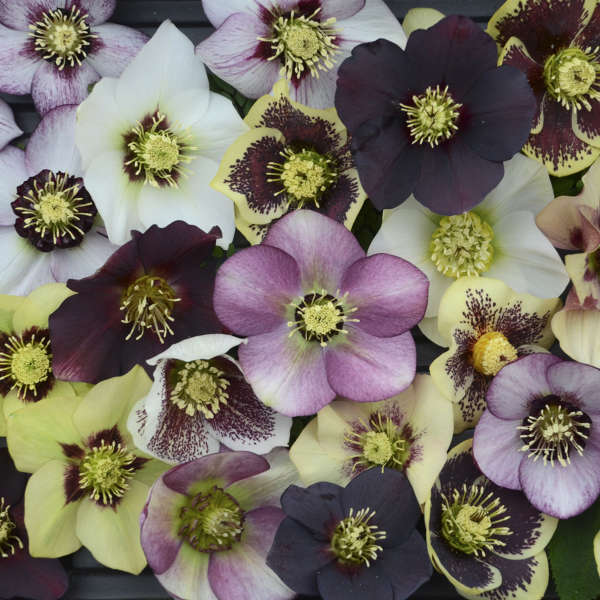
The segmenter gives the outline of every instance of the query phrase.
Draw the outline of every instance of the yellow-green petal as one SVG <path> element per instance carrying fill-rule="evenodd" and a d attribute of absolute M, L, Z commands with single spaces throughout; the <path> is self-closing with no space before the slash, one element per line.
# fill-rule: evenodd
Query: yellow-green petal
<path fill-rule="evenodd" d="M 15 388 L 5 395 L 2 412 L 7 419 L 13 413 L 21 409 L 27 409 L 35 405 L 35 402 L 26 402 L 21 399 Z M 75 396 L 74 390 L 70 383 L 62 381 L 55 380 L 50 390 L 44 398 L 45 399 L 55 398 L 57 402 L 66 397 L 71 397 Z"/>
<path fill-rule="evenodd" d="M 428 29 L 444 18 L 444 14 L 437 10 L 432 8 L 412 8 L 407 13 L 402 24 L 405 33 L 408 37 L 413 31 L 420 29 Z"/>
<path fill-rule="evenodd" d="M 15 332 L 20 333 L 34 326 L 41 328 L 48 328 L 48 317 L 52 313 L 60 306 L 65 299 L 75 293 L 67 288 L 64 283 L 50 283 L 37 288 L 27 296 L 15 312 L 13 318 L 13 324 Z"/>

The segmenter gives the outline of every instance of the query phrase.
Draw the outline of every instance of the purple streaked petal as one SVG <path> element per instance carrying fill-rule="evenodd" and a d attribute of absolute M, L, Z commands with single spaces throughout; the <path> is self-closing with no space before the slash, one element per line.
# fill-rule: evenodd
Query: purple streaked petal
<path fill-rule="evenodd" d="M 208 19 L 215 28 L 220 27 L 226 19 L 235 13 L 242 12 L 242 13 L 257 14 L 259 6 L 256 0 L 228 0 L 226 3 L 221 0 L 203 0 L 203 8 Z"/>
<path fill-rule="evenodd" d="M 14 116 L 11 107 L 5 102 L 0 99 L 0 150 L 13 139 L 17 137 L 23 133 L 14 120 Z"/>
<path fill-rule="evenodd" d="M 569 361 L 560 362 L 556 361 L 547 371 L 547 379 L 552 393 L 566 397 L 582 410 L 590 415 L 600 415 L 600 370 L 590 365 Z"/>
<path fill-rule="evenodd" d="M 175 467 L 163 475 L 163 482 L 168 488 L 185 495 L 194 484 L 207 479 L 215 479 L 220 487 L 225 487 L 237 481 L 263 472 L 270 468 L 268 461 L 262 457 L 248 452 L 226 452 L 208 455 L 190 462 Z"/>
<path fill-rule="evenodd" d="M 298 81 L 292 80 L 290 87 L 290 98 L 297 102 L 310 107 L 320 109 L 328 109 L 333 107 L 335 102 L 335 97 L 337 74 L 337 68 L 342 61 L 349 56 L 349 52 L 340 46 L 340 54 L 336 55 L 333 68 L 326 71 L 321 71 L 319 77 L 306 76 Z"/>
<path fill-rule="evenodd" d="M 146 35 L 132 28 L 110 23 L 95 27 L 93 32 L 99 36 L 99 42 L 92 52 L 87 56 L 87 62 L 102 76 L 118 77 L 129 63 L 133 59 L 148 40 Z"/>
<path fill-rule="evenodd" d="M 0 152 L 0 225 L 13 226 L 16 220 L 16 216 L 11 207 L 11 203 L 15 198 L 16 192 L 16 188 L 28 179 L 28 175 L 25 163 L 25 153 L 20 149 L 13 146 L 8 146 Z"/>
<path fill-rule="evenodd" d="M 296 296 L 300 294 L 300 272 L 296 261 L 287 253 L 277 248 L 261 245 L 242 250 L 228 259 L 218 271 L 215 282 L 214 303 L 215 312 L 223 324 L 238 335 L 255 335 L 271 331 L 285 321 L 285 307 Z"/>
<path fill-rule="evenodd" d="M 348 598 L 375 598 L 379 600 L 394 600 L 394 591 L 390 581 L 386 578 L 381 576 L 378 561 L 374 561 L 368 569 L 363 567 L 354 572 L 340 567 L 336 561 L 328 564 L 317 573 L 317 582 L 319 593 L 329 600 L 342 600 Z"/>
<path fill-rule="evenodd" d="M 550 385 L 546 373 L 551 366 L 561 362 L 560 358 L 548 353 L 537 353 L 525 356 L 507 365 L 492 380 L 487 392 L 486 399 L 489 410 L 498 418 L 512 420 L 521 420 L 528 415 L 529 403 L 535 398 L 550 394 Z"/>
<path fill-rule="evenodd" d="M 273 331 L 251 337 L 246 345 L 239 347 L 239 359 L 243 370 L 256 395 L 263 403 L 288 416 L 308 415 L 313 414 L 334 399 L 335 393 L 328 382 L 323 351 L 317 342 L 307 342 L 298 331 L 290 337 L 290 328 L 284 323 Z"/>
<path fill-rule="evenodd" d="M 44 62 L 32 48 L 31 39 L 26 31 L 16 31 L 7 28 L 0 24 L 0 91 L 5 93 L 21 95 L 30 93 L 32 85 L 32 80 L 36 71 Z M 12 4 L 12 0 L 6 0 L 6 4 Z"/>
<path fill-rule="evenodd" d="M 27 31 L 30 24 L 38 20 L 42 13 L 60 7 L 64 7 L 64 0 L 20 0 L 16 2 L 13 0 L 0 0 L 0 22 L 11 28 L 23 31 Z"/>
<path fill-rule="evenodd" d="M 357 260 L 364 257 L 365 253 L 352 233 L 341 224 L 321 214 L 311 210 L 298 210 L 290 213 L 272 225 L 263 243 L 267 245 L 276 247 L 286 252 L 294 258 L 298 264 L 303 291 L 308 292 L 324 289 L 333 294 L 339 289 L 346 269 Z"/>
<path fill-rule="evenodd" d="M 493 600 L 513 600 L 540 598 L 545 594 L 549 580 L 549 568 L 547 554 L 542 550 L 535 556 L 518 560 L 507 559 L 491 552 L 486 558 L 489 564 L 499 569 L 502 574 L 502 584 L 487 594 L 483 594 L 482 598 Z"/>
<path fill-rule="evenodd" d="M 44 115 L 53 108 L 67 104 L 80 104 L 88 95 L 88 86 L 101 78 L 98 72 L 86 61 L 80 66 L 58 70 L 54 64 L 44 61 L 36 71 L 32 81 L 31 92 L 35 106 L 39 113 Z"/>
<path fill-rule="evenodd" d="M 81 158 L 75 144 L 75 130 L 77 105 L 66 105 L 53 109 L 46 114 L 32 135 L 26 147 L 25 160 L 29 175 L 34 176 L 44 169 L 48 169 L 55 172 L 60 171 L 78 176 L 82 176 Z"/>
<path fill-rule="evenodd" d="M 427 305 L 429 282 L 424 273 L 404 259 L 384 253 L 360 259 L 346 270 L 341 285 L 341 294 L 348 293 L 348 302 L 359 309 L 351 315 L 358 320 L 357 327 L 369 334 L 380 337 L 393 337 L 406 332 L 423 318 Z"/>
<path fill-rule="evenodd" d="M 409 386 L 415 376 L 416 364 L 416 354 L 414 341 L 410 332 L 387 338 L 375 337 L 353 326 L 347 326 L 348 333 L 344 342 L 327 348 L 325 360 L 328 382 L 337 394 L 351 400 L 365 402 L 381 401 L 398 394 Z"/>
<path fill-rule="evenodd" d="M 116 0 L 65 0 L 65 9 L 70 10 L 72 6 L 79 8 L 83 14 L 87 14 L 89 16 L 85 20 L 91 25 L 95 25 L 103 23 L 109 19 L 115 10 L 116 4 Z"/>
<path fill-rule="evenodd" d="M 321 10 L 319 14 L 321 20 L 326 20 L 333 17 L 338 21 L 352 17 L 364 9 L 367 0 L 321 0 Z"/>

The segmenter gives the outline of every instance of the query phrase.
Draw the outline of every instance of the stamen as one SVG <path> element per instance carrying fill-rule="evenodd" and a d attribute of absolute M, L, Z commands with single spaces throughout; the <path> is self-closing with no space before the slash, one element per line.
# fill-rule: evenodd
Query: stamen
<path fill-rule="evenodd" d="M 518 358 L 517 351 L 502 332 L 496 331 L 490 331 L 480 336 L 474 345 L 472 351 L 472 359 L 474 368 L 481 373 L 487 376 L 494 376 L 499 372 L 502 367 Z"/>
<path fill-rule="evenodd" d="M 5 498 L 0 496 L 0 558 L 7 558 L 15 554 L 18 549 L 23 549 L 24 547 L 23 543 L 20 538 L 13 533 L 16 527 L 9 514 L 10 505 L 5 504 Z"/>

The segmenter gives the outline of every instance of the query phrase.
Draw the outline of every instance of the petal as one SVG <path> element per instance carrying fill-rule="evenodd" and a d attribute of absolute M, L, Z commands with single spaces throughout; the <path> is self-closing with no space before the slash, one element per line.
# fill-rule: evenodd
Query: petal
<path fill-rule="evenodd" d="M 297 210 L 285 216 L 271 227 L 264 241 L 265 245 L 274 246 L 286 252 L 295 259 L 299 267 L 302 289 L 307 292 L 320 290 L 322 288 L 333 294 L 339 288 L 345 272 L 349 266 L 357 260 L 364 257 L 364 252 L 352 233 L 341 224 L 312 210 Z"/>
<path fill-rule="evenodd" d="M 285 415 L 292 416 L 313 414 L 336 397 L 328 382 L 322 348 L 317 342 L 308 343 L 298 331 L 290 337 L 290 329 L 285 323 L 273 330 L 250 338 L 248 344 L 239 348 L 239 360 L 247 379 L 260 401 Z"/>
<path fill-rule="evenodd" d="M 589 365 L 567 361 L 557 362 L 548 368 L 546 375 L 551 393 L 564 397 L 573 398 L 573 402 L 583 411 L 591 415 L 600 415 L 600 370 Z"/>
<path fill-rule="evenodd" d="M 378 600 L 394 600 L 394 593 L 391 583 L 388 579 L 381 576 L 375 562 L 371 568 L 362 568 L 350 575 L 347 570 L 341 570 L 336 561 L 332 562 L 317 573 L 318 590 L 322 597 L 329 598 L 365 598 L 369 595 Z"/>
<path fill-rule="evenodd" d="M 5 101 L 0 101 L 0 148 L 2 148 L 12 140 L 22 134 L 23 132 L 15 122 L 13 113 L 9 105 Z"/>
<path fill-rule="evenodd" d="M 160 360 L 169 358 L 189 362 L 201 359 L 207 360 L 225 354 L 241 343 L 246 343 L 245 339 L 223 334 L 207 334 L 186 339 L 172 345 L 166 350 L 147 360 L 148 364 L 155 366 Z"/>
<path fill-rule="evenodd" d="M 10 203 L 15 199 L 17 187 L 29 178 L 25 164 L 25 153 L 21 150 L 12 146 L 8 146 L 0 152 L 0 225 L 13 226 L 17 217 L 13 211 Z"/>
<path fill-rule="evenodd" d="M 408 37 L 413 31 L 419 29 L 427 29 L 438 22 L 446 16 L 436 9 L 428 8 L 411 8 L 406 14 L 402 23 L 402 27 Z"/>
<path fill-rule="evenodd" d="M 383 338 L 375 337 L 353 326 L 348 328 L 348 333 L 343 344 L 333 345 L 326 350 L 325 361 L 328 381 L 337 394 L 354 401 L 369 402 L 382 400 L 402 392 L 414 379 L 416 364 L 416 355 L 414 342 L 410 331 L 393 337 Z"/>
<path fill-rule="evenodd" d="M 357 308 L 352 317 L 358 320 L 357 327 L 371 335 L 382 337 L 390 337 L 402 334 L 418 323 L 423 318 L 427 304 L 428 281 L 426 276 L 408 261 L 386 254 L 376 254 L 358 260 L 345 271 L 341 286 L 341 294 L 348 294 L 348 302 Z"/>
<path fill-rule="evenodd" d="M 30 93 L 32 85 L 32 80 L 37 69 L 45 62 L 38 55 L 36 51 L 32 48 L 31 39 L 26 31 L 17 31 L 7 28 L 0 24 L 0 90 L 5 93 L 21 95 Z M 0 7 L 8 4 L 4 1 Z M 27 25 L 22 29 L 27 29 Z"/>
<path fill-rule="evenodd" d="M 572 125 L 573 131 L 578 138 L 584 142 L 593 146 L 600 146 L 600 104 L 596 99 L 591 99 L 590 104 L 591 108 L 587 111 L 582 106 L 582 110 L 572 111 Z"/>
<path fill-rule="evenodd" d="M 225 4 L 218 0 L 204 0 L 203 4 L 203 8 L 211 24 L 216 28 L 220 27 L 223 23 L 230 15 L 241 12 L 254 14 L 258 8 L 255 0 L 230 0 Z"/>
<path fill-rule="evenodd" d="M 13 328 L 16 333 L 21 333 L 34 326 L 44 329 L 48 329 L 48 323 L 49 315 L 56 310 L 65 299 L 74 293 L 63 284 L 57 283 L 52 283 L 36 288 L 16 309 L 13 316 Z"/>
<path fill-rule="evenodd" d="M 109 19 L 115 10 L 116 4 L 116 0 L 66 0 L 65 5 L 66 9 L 70 9 L 73 6 L 78 7 L 81 11 L 83 13 L 87 15 L 86 21 L 92 25 L 103 23 Z"/>
<path fill-rule="evenodd" d="M 113 23 L 107 23 L 94 28 L 94 32 L 98 37 L 98 41 L 93 50 L 87 57 L 87 62 L 103 77 L 119 77 L 125 68 L 149 39 L 146 35 L 134 29 Z"/>
<path fill-rule="evenodd" d="M 20 502 L 23 497 L 28 477 L 24 474 L 16 470 L 7 448 L 0 448 L 0 475 L 2 479 L 2 493 L 6 504 L 13 506 Z"/>
<path fill-rule="evenodd" d="M 227 260 L 218 271 L 215 282 L 214 305 L 215 311 L 222 323 L 239 335 L 254 335 L 279 329 L 281 323 L 285 323 L 285 308 L 300 291 L 299 282 L 300 275 L 297 263 L 289 254 L 277 248 L 261 245 L 242 250 Z"/>
<path fill-rule="evenodd" d="M 559 342 L 561 350 L 574 360 L 592 365 L 596 367 L 600 367 L 600 324 L 600 311 L 592 310 L 562 310 L 555 314 L 552 320 L 552 330 Z"/>
<path fill-rule="evenodd" d="M 325 20 L 333 17 L 337 20 L 346 20 L 360 12 L 363 12 L 367 3 L 363 0 L 321 0 L 321 8 L 320 17 Z"/>
<path fill-rule="evenodd" d="M 30 23 L 36 19 L 41 13 L 54 9 L 58 6 L 64 6 L 64 0 L 24 0 L 15 4 L 10 0 L 0 0 L 0 21 L 11 28 L 26 31 Z"/>

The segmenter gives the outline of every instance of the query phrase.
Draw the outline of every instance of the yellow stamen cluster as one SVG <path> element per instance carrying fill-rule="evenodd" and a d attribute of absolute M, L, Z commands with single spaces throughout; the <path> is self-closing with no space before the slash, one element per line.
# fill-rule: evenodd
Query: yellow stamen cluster
<path fill-rule="evenodd" d="M 0 558 L 8 558 L 9 556 L 14 555 L 17 549 L 23 549 L 24 545 L 20 538 L 13 533 L 16 527 L 9 514 L 10 506 L 5 504 L 5 500 L 4 497 L 0 497 Z"/>
<path fill-rule="evenodd" d="M 511 362 L 517 359 L 518 355 L 516 350 L 503 333 L 496 331 L 491 331 L 481 335 L 474 345 L 472 351 L 472 359 L 474 368 L 481 373 L 488 376 L 495 376 L 502 367 Z"/>

